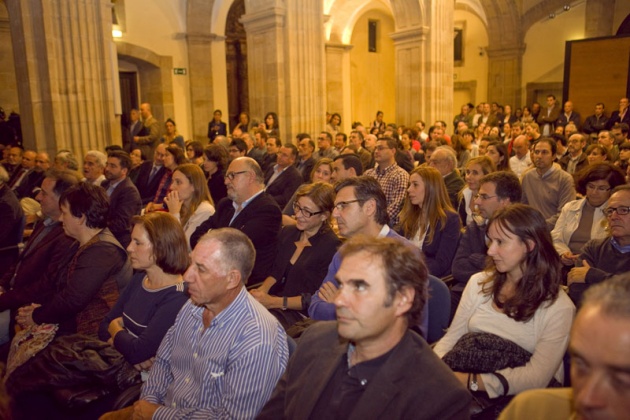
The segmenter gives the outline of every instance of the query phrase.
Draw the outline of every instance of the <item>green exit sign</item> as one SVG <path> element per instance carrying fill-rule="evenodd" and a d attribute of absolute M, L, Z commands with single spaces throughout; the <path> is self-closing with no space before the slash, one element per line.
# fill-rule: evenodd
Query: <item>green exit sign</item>
<path fill-rule="evenodd" d="M 177 75 L 185 75 L 187 74 L 186 69 L 187 68 L 174 68 L 174 74 Z"/>

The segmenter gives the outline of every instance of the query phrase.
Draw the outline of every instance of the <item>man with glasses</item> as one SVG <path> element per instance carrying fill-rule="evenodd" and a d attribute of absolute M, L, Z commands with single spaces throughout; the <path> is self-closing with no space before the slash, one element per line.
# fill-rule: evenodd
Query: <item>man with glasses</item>
<path fill-rule="evenodd" d="M 523 203 L 528 204 L 540 211 L 546 219 L 549 231 L 553 230 L 557 219 L 564 205 L 570 201 L 575 200 L 576 192 L 573 177 L 562 169 L 559 165 L 553 162 L 557 149 L 556 143 L 552 138 L 542 137 L 534 144 L 533 157 L 534 167 L 526 171 L 522 176 Z"/>
<path fill-rule="evenodd" d="M 215 214 L 197 228 L 191 237 L 190 244 L 193 250 L 201 237 L 210 230 L 225 227 L 233 227 L 245 233 L 253 243 L 256 250 L 256 257 L 254 267 L 248 284 L 253 284 L 264 281 L 271 269 L 275 256 L 277 245 L 277 236 L 281 227 L 281 211 L 273 197 L 264 191 L 264 179 L 261 168 L 254 159 L 246 157 L 240 157 L 233 160 L 228 167 L 225 177 L 225 184 L 227 188 L 227 196 L 217 203 Z"/>
<path fill-rule="evenodd" d="M 588 161 L 586 155 L 583 151 L 586 144 L 586 137 L 580 133 L 575 133 L 570 136 L 568 140 L 568 146 L 567 144 L 568 153 L 561 158 L 558 163 L 560 164 L 562 168 L 570 174 L 573 174 L 577 172 L 588 165 Z"/>
<path fill-rule="evenodd" d="M 318 140 L 318 151 L 315 155 L 315 161 L 325 157 L 333 160 L 340 154 L 332 146 L 333 141 L 332 136 L 329 132 L 323 132 L 319 133 Z"/>
<path fill-rule="evenodd" d="M 484 176 L 479 180 L 480 185 L 478 193 L 474 198 L 474 203 L 477 207 L 482 220 L 474 220 L 467 225 L 461 238 L 452 265 L 452 273 L 455 283 L 451 289 L 451 320 L 454 315 L 466 284 L 472 275 L 485 269 L 487 254 L 486 234 L 488 221 L 495 212 L 506 207 L 511 204 L 520 202 L 522 194 L 521 186 L 518 178 L 514 173 L 503 171 L 497 171 Z"/>
<path fill-rule="evenodd" d="M 348 178 L 339 182 L 335 186 L 336 197 L 333 216 L 337 221 L 339 232 L 343 237 L 348 238 L 361 235 L 370 238 L 378 238 L 385 237 L 394 238 L 411 248 L 414 253 L 420 254 L 420 250 L 409 241 L 389 228 L 386 198 L 379 184 L 373 177 L 361 176 L 354 178 Z M 339 286 L 336 276 L 342 261 L 341 253 L 337 252 L 330 263 L 327 274 L 318 292 L 313 295 L 308 311 L 309 316 L 316 320 L 336 320 L 334 300 Z M 422 328 L 426 328 L 427 317 L 424 317 Z"/>
<path fill-rule="evenodd" d="M 623 185 L 615 188 L 604 211 L 608 221 L 610 236 L 603 239 L 592 239 L 584 245 L 580 258 L 581 266 L 574 267 L 568 274 L 568 283 L 571 287 L 571 297 L 575 300 L 580 300 L 582 292 L 592 284 L 601 282 L 615 275 L 630 271 L 630 185 Z"/>

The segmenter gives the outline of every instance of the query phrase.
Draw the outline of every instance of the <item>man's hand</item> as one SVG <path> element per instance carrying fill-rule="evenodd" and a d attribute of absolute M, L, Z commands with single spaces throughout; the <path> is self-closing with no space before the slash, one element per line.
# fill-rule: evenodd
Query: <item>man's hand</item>
<path fill-rule="evenodd" d="M 134 368 L 138 371 L 148 371 L 152 366 L 155 360 L 155 357 L 153 357 L 140 363 L 134 365 Z"/>
<path fill-rule="evenodd" d="M 566 266 L 574 266 L 580 255 L 581 254 L 574 254 L 569 251 L 566 252 L 560 255 L 561 259 L 561 262 Z"/>
<path fill-rule="evenodd" d="M 153 415 L 157 409 L 161 407 L 161 405 L 149 402 L 145 400 L 140 400 L 133 404 L 134 410 L 132 420 L 148 420 L 152 419 Z"/>
<path fill-rule="evenodd" d="M 333 303 L 339 289 L 331 282 L 325 282 L 320 288 L 318 292 L 321 299 L 326 302 Z"/>
<path fill-rule="evenodd" d="M 16 316 L 16 321 L 20 327 L 25 328 L 36 325 L 32 318 L 33 310 L 42 305 L 33 303 L 32 305 L 22 307 L 18 309 L 18 313 Z"/>
<path fill-rule="evenodd" d="M 589 272 L 590 266 L 587 261 L 583 260 L 583 267 L 576 267 L 570 270 L 568 274 L 567 281 L 568 285 L 575 283 L 585 283 L 585 280 L 588 270 Z"/>

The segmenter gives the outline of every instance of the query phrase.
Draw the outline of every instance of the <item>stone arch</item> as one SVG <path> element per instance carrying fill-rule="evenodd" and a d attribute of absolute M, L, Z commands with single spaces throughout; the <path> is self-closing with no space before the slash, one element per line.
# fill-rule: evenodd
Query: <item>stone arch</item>
<path fill-rule="evenodd" d="M 120 41 L 116 43 L 118 57 L 134 64 L 138 67 L 139 72 L 138 74 L 141 94 L 140 101 L 151 103 L 153 115 L 159 120 L 163 121 L 166 117 L 174 114 L 173 86 L 172 81 L 171 70 L 173 66 L 172 57 L 168 56 L 161 56 L 148 49 L 132 44 Z"/>
<path fill-rule="evenodd" d="M 332 6 L 330 10 L 331 24 L 329 41 L 336 43 L 349 44 L 352 37 L 352 33 L 356 25 L 357 20 L 366 12 L 370 10 L 381 10 L 393 16 L 393 12 L 390 4 L 381 0 L 374 0 L 367 2 L 360 0 L 337 0 Z"/>

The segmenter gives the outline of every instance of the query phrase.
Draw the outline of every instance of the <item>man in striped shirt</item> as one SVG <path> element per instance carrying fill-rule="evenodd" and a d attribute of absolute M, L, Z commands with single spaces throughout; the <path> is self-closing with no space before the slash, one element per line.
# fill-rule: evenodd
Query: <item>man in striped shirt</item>
<path fill-rule="evenodd" d="M 192 264 L 184 275 L 191 298 L 180 311 L 174 325 L 162 341 L 148 379 L 142 389 L 141 399 L 132 407 L 134 418 L 150 419 L 197 418 L 227 418 L 250 419 L 255 417 L 269 398 L 278 380 L 284 371 L 288 360 L 287 338 L 283 329 L 273 316 L 248 293 L 243 285 L 253 269 L 255 252 L 253 245 L 244 233 L 232 228 L 214 229 L 202 237 L 191 254 Z M 122 418 L 117 411 L 115 418 Z"/>

